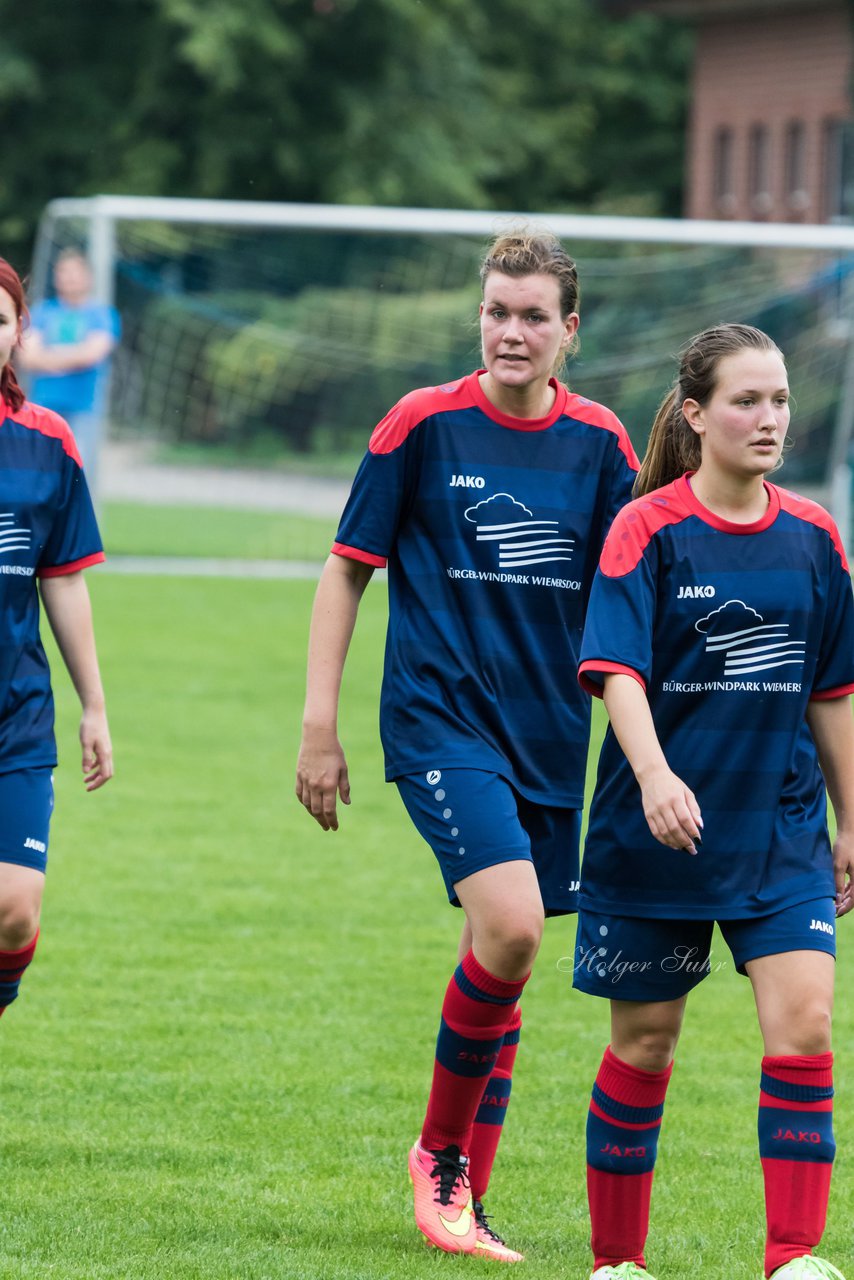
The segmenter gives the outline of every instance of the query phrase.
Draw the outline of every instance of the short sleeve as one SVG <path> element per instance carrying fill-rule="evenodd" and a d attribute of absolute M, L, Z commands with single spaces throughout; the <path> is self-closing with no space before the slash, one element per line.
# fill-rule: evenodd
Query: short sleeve
<path fill-rule="evenodd" d="M 396 423 L 397 405 L 379 425 L 372 436 L 371 444 L 358 470 L 337 531 L 333 552 L 380 567 L 384 566 L 396 543 L 400 526 L 414 494 L 417 465 L 418 432 L 410 429 L 391 435 L 388 429 L 389 422 Z"/>
<path fill-rule="evenodd" d="M 91 498 L 83 470 L 73 458 L 65 455 L 60 484 L 60 498 L 53 523 L 38 560 L 37 571 L 39 577 L 52 577 L 73 572 L 104 560 L 103 547 Z"/>
<path fill-rule="evenodd" d="M 847 567 L 829 537 L 828 542 L 830 563 L 828 575 L 828 592 L 815 675 L 811 697 L 818 700 L 841 696 L 854 691 L 854 595 L 850 576 Z"/>
<path fill-rule="evenodd" d="M 612 547 L 620 538 L 624 517 L 618 515 L 610 532 L 594 579 L 587 611 L 579 667 L 579 681 L 588 692 L 601 696 L 605 674 L 622 673 L 633 676 L 646 688 L 649 681 L 652 664 L 652 643 L 656 604 L 657 547 L 654 540 L 649 542 L 627 572 L 611 572 L 613 565 Z"/>

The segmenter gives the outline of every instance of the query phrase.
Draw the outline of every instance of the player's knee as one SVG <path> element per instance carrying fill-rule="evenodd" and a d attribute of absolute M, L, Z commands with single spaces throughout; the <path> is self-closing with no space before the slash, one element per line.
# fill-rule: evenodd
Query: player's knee
<path fill-rule="evenodd" d="M 21 949 L 32 941 L 38 929 L 40 913 L 38 906 L 25 898 L 12 898 L 0 904 L 0 949 L 10 951 Z"/>
<path fill-rule="evenodd" d="M 616 1055 L 627 1059 L 633 1066 L 648 1072 L 659 1072 L 665 1070 L 673 1059 L 678 1039 L 678 1029 L 657 1027 L 638 1030 L 632 1037 L 630 1043 L 624 1046 L 624 1052 Z"/>
<path fill-rule="evenodd" d="M 542 939 L 544 920 L 542 912 L 532 911 L 527 913 L 492 921 L 488 929 L 488 945 L 491 953 L 501 955 L 502 967 L 508 966 L 514 971 L 525 972 L 531 967 L 538 951 Z"/>
<path fill-rule="evenodd" d="M 789 1047 L 788 1051 L 793 1054 L 812 1055 L 828 1052 L 831 1045 L 832 1013 L 830 1009 L 824 1001 L 808 1002 L 798 1010 L 797 1015 L 788 1019 L 784 1034 Z"/>

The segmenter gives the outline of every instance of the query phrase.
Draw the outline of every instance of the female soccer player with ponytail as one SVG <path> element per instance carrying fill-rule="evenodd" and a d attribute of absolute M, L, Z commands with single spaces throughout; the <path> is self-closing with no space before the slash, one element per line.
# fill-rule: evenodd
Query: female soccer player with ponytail
<path fill-rule="evenodd" d="M 411 819 L 437 855 L 450 901 L 466 913 L 458 966 L 445 993 L 426 1119 L 409 1157 L 417 1226 L 437 1248 L 510 1262 L 520 1259 L 487 1224 L 482 1205 L 507 1103 L 520 1029 L 519 1001 L 540 943 L 544 916 L 576 909 L 579 831 L 589 730 L 589 702 L 576 683 L 576 668 L 587 594 L 610 520 L 629 497 L 637 463 L 624 429 L 610 411 L 569 391 L 555 376 L 579 326 L 576 266 L 553 236 L 524 230 L 498 237 L 481 265 L 483 368 L 446 386 L 415 390 L 398 403 L 377 427 L 356 480 L 316 596 L 312 621 L 303 741 L 297 771 L 297 796 L 325 830 L 337 828 L 336 797 L 349 804 L 348 772 L 335 727 L 341 675 L 362 592 L 375 567 L 388 563 L 390 612 L 381 712 L 387 779 L 395 781 Z"/>
<path fill-rule="evenodd" d="M 56 761 L 50 672 L 39 634 L 39 592 L 60 650 L 82 705 L 80 733 L 84 782 L 88 792 L 99 788 L 113 775 L 112 753 L 95 647 L 89 598 L 82 569 L 105 558 L 75 442 L 66 423 L 56 413 L 27 402 L 16 380 L 11 357 L 20 344 L 26 309 L 22 282 L 9 263 L 0 258 L 0 591 L 0 1015 L 17 996 L 21 979 L 33 956 L 37 941 L 53 800 L 52 771 Z"/>
<path fill-rule="evenodd" d="M 594 1086 L 588 1121 L 588 1181 L 595 1280 L 649 1280 L 644 1257 L 653 1171 L 664 1103 L 688 992 L 708 974 L 713 923 L 717 920 L 739 971 L 751 980 L 764 1045 L 759 1093 L 759 1152 L 764 1176 L 767 1228 L 764 1274 L 779 1280 L 840 1279 L 837 1269 L 812 1254 L 823 1233 L 834 1153 L 831 1033 L 836 920 L 851 909 L 854 866 L 854 732 L 849 695 L 854 689 L 854 610 L 851 581 L 839 532 L 822 507 L 767 482 L 779 464 L 789 421 L 789 391 L 783 355 L 764 333 L 743 325 L 723 325 L 696 336 L 683 353 L 678 380 L 656 417 L 633 501 L 618 515 L 607 538 L 592 591 L 583 643 L 579 678 L 590 691 L 604 696 L 611 723 L 602 752 L 583 865 L 575 986 L 611 1000 L 611 1039 Z M 826 791 L 833 804 L 839 829 L 832 845 L 826 823 Z"/>

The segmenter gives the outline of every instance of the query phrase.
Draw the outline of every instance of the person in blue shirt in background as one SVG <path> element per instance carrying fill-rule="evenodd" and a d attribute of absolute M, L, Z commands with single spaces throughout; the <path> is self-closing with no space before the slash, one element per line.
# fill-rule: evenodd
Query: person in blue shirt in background
<path fill-rule="evenodd" d="M 55 297 L 38 303 L 32 308 L 19 359 L 20 366 L 29 374 L 29 399 L 61 415 L 70 426 L 82 459 L 90 490 L 96 492 L 97 463 L 106 410 L 107 375 L 110 357 L 120 338 L 120 319 L 114 307 L 92 300 L 92 274 L 86 258 L 76 249 L 66 249 L 59 254 L 53 269 Z"/>
<path fill-rule="evenodd" d="M 659 1131 L 688 992 L 709 974 L 712 931 L 717 920 L 737 967 L 752 985 L 764 1047 L 759 1098 L 759 1147 L 766 1203 L 765 1274 L 779 1280 L 840 1280 L 837 1269 L 811 1253 L 823 1234 L 834 1154 L 831 1032 L 837 919 L 851 910 L 854 866 L 854 600 L 842 539 L 831 518 L 819 505 L 767 482 L 780 463 L 790 417 L 788 380 L 783 356 L 767 334 L 731 323 L 695 336 L 683 353 L 678 379 L 656 417 L 632 502 L 616 517 L 606 541 L 590 597 L 578 676 L 585 688 L 604 697 L 611 723 L 603 745 L 583 861 L 574 986 L 611 1001 L 611 1037 L 592 1092 L 587 1129 L 588 1184 L 595 1280 L 649 1280 L 644 1254 Z M 825 812 L 828 793 L 838 822 L 832 844 Z"/>
<path fill-rule="evenodd" d="M 81 704 L 80 737 L 83 779 L 87 792 L 99 789 L 113 776 L 113 758 L 84 569 L 105 559 L 98 529 L 75 441 L 66 423 L 55 413 L 26 400 L 16 378 L 11 358 L 20 347 L 26 309 L 21 279 L 9 263 L 0 258 L 0 1015 L 13 1002 L 37 943 L 53 803 L 53 769 L 57 762 L 50 669 L 40 637 L 39 596 Z"/>
<path fill-rule="evenodd" d="M 388 565 L 390 610 L 380 716 L 387 780 L 395 781 L 411 819 L 438 859 L 450 902 L 466 912 L 458 965 L 445 994 L 426 1120 L 409 1158 L 417 1226 L 439 1249 L 513 1262 L 522 1258 L 489 1227 L 482 1206 L 508 1100 L 521 1023 L 518 1002 L 540 943 L 545 915 L 575 911 L 578 876 L 578 848 L 590 719 L 590 699 L 577 685 L 576 672 L 587 595 L 610 520 L 629 498 L 638 462 L 624 429 L 611 411 L 570 391 L 555 375 L 577 338 L 579 292 L 576 265 L 552 235 L 523 228 L 497 237 L 481 265 L 480 325 L 484 367 L 447 385 L 411 391 L 389 412 L 373 433 L 320 581 L 312 614 L 307 693 L 295 794 L 324 830 L 337 830 L 336 798 L 350 802 L 347 766 L 336 728 L 342 671 L 362 594 L 375 567 Z"/>

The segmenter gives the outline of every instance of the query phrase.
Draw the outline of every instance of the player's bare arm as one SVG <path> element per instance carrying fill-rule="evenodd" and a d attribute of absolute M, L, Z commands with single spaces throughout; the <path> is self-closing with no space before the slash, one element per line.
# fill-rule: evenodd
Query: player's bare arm
<path fill-rule="evenodd" d="M 41 596 L 50 625 L 81 704 L 80 736 L 84 782 L 87 791 L 97 790 L 112 777 L 114 772 L 112 748 L 106 713 L 104 693 L 98 664 L 89 594 L 82 571 L 42 579 L 40 583 Z"/>
<path fill-rule="evenodd" d="M 668 847 L 696 854 L 701 835 L 702 821 L 700 809 L 694 794 L 669 767 L 658 739 L 646 695 L 638 681 L 631 676 L 619 673 L 605 675 L 603 697 L 614 732 L 641 788 L 644 814 L 654 837 Z"/>
<path fill-rule="evenodd" d="M 299 800 L 325 831 L 338 829 L 337 801 L 350 804 L 350 789 L 346 759 L 338 737 L 338 707 L 345 660 L 352 636 L 362 595 L 373 572 L 372 566 L 332 553 L 323 569 L 313 605 L 309 642 L 306 699 L 303 718 L 302 738 L 297 764 L 295 792 Z"/>
<path fill-rule="evenodd" d="M 833 806 L 837 825 L 837 832 L 833 848 L 837 898 L 837 916 L 847 914 L 854 906 L 854 766 L 854 719 L 849 696 L 825 700 L 810 701 L 807 712 L 807 719 L 815 744 L 828 795 Z"/>

